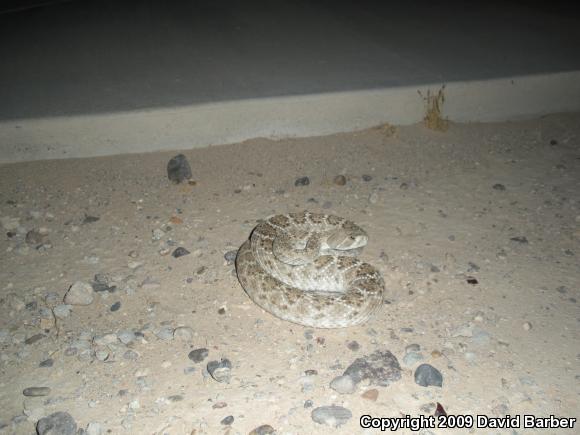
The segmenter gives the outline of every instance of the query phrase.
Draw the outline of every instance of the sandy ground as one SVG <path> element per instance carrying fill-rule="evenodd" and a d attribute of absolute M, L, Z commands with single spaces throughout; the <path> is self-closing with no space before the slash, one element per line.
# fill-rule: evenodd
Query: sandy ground
<path fill-rule="evenodd" d="M 175 185 L 167 180 L 166 163 L 176 152 L 13 164 L 0 167 L 0 216 L 4 227 L 0 243 L 0 432 L 32 434 L 37 419 L 61 410 L 70 413 L 82 429 L 93 421 L 93 432 L 149 434 L 245 434 L 266 423 L 282 434 L 341 433 L 379 433 L 359 428 L 359 416 L 393 417 L 431 415 L 438 401 L 449 414 L 580 417 L 579 253 L 580 247 L 580 113 L 512 123 L 451 125 L 447 132 L 430 131 L 424 127 L 378 128 L 355 133 L 275 142 L 258 139 L 234 145 L 184 151 L 192 167 L 194 183 Z M 339 214 L 365 227 L 371 239 L 361 258 L 379 267 L 386 281 L 386 302 L 381 311 L 364 326 L 335 330 L 312 330 L 276 319 L 249 301 L 224 254 L 239 247 L 261 217 L 303 209 Z M 391 350 L 402 367 L 402 379 L 387 387 L 359 384 L 354 394 L 340 394 L 328 384 L 356 359 L 377 350 Z M 62 305 L 67 290 L 77 281 L 92 283 L 97 273 L 115 289 L 89 293 L 93 300 L 89 305 Z M 332 404 L 350 409 L 353 417 L 337 429 L 312 421 L 312 409 Z M 429 363 L 443 373 L 443 387 L 417 385 L 412 374 L 420 363 Z M 578 429 L 499 430 L 477 428 L 452 431 L 435 428 L 421 433 L 578 433 Z M 231 382 L 219 383 L 204 370 L 208 361 L 230 359 Z M 191 350 L 208 348 L 208 358 L 196 363 L 187 357 Z M 48 387 L 39 398 L 22 395 L 27 387 Z M 421 353 L 405 360 L 410 344 L 419 344 Z M 191 254 L 176 258 L 170 253 L 182 246 Z M 295 186 L 296 178 L 309 177 L 309 185 Z M 335 184 L 336 175 L 345 175 L 346 185 Z"/>

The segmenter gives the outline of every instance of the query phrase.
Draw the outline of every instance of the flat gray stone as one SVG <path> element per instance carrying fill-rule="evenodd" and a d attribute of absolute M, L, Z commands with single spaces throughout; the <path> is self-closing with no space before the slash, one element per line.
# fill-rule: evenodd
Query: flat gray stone
<path fill-rule="evenodd" d="M 337 427 L 342 425 L 352 418 L 352 412 L 348 409 L 341 406 L 324 406 L 315 408 L 311 413 L 311 417 L 314 422 L 328 426 Z"/>

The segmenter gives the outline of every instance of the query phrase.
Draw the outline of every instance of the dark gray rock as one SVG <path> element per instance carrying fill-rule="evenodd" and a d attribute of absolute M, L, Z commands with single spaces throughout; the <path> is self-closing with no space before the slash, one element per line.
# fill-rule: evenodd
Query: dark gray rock
<path fill-rule="evenodd" d="M 442 387 L 443 377 L 441 373 L 434 367 L 429 364 L 421 364 L 415 371 L 414 377 L 417 384 L 425 387 L 430 386 L 435 386 Z"/>
<path fill-rule="evenodd" d="M 91 285 L 95 292 L 103 292 L 108 291 L 106 292 L 112 293 L 116 291 L 117 287 L 113 285 L 110 285 L 110 278 L 106 274 L 101 273 L 94 275 L 94 279 Z"/>
<path fill-rule="evenodd" d="M 295 186 L 306 186 L 310 184 L 310 182 L 309 177 L 305 176 L 303 177 L 301 177 L 295 180 Z"/>
<path fill-rule="evenodd" d="M 202 362 L 202 361 L 206 359 L 209 353 L 209 350 L 205 348 L 201 348 L 193 350 L 188 354 L 188 358 L 192 361 L 196 363 Z"/>
<path fill-rule="evenodd" d="M 176 184 L 181 182 L 186 179 L 191 179 L 192 175 L 191 168 L 187 159 L 183 154 L 178 154 L 169 160 L 167 167 L 167 172 L 169 180 Z"/>
<path fill-rule="evenodd" d="M 344 371 L 343 375 L 351 377 L 356 385 L 363 380 L 368 380 L 371 385 L 387 386 L 401 379 L 401 368 L 397 359 L 390 351 L 381 351 L 377 350 L 371 354 L 357 359 Z"/>
<path fill-rule="evenodd" d="M 229 415 L 222 419 L 220 423 L 225 426 L 230 426 L 234 421 L 234 417 L 231 415 Z"/>
<path fill-rule="evenodd" d="M 39 367 L 41 367 L 45 368 L 52 367 L 54 364 L 54 360 L 51 358 L 47 358 L 49 359 L 43 360 L 43 361 L 39 363 Z"/>
<path fill-rule="evenodd" d="M 23 390 L 23 395 L 29 397 L 39 397 L 46 396 L 50 394 L 51 390 L 49 387 L 28 387 Z"/>
<path fill-rule="evenodd" d="M 88 224 L 96 222 L 100 220 L 100 217 L 88 215 L 85 215 L 85 216 L 81 224 Z"/>
<path fill-rule="evenodd" d="M 177 247 L 173 252 L 171 255 L 175 258 L 177 258 L 190 254 L 190 250 L 189 252 L 186 248 L 181 247 Z"/>
<path fill-rule="evenodd" d="M 44 334 L 38 333 L 39 334 L 32 335 L 32 336 L 27 338 L 24 343 L 27 345 L 30 345 L 35 343 L 41 340 L 46 337 Z"/>
<path fill-rule="evenodd" d="M 360 348 L 360 344 L 356 341 L 351 341 L 347 344 L 347 348 L 352 351 L 354 352 L 359 350 Z"/>
<path fill-rule="evenodd" d="M 218 382 L 223 383 L 229 383 L 231 378 L 231 371 L 232 365 L 228 358 L 223 358 L 219 361 L 210 361 L 207 365 L 207 370 L 211 377 Z"/>
<path fill-rule="evenodd" d="M 71 415 L 66 412 L 57 412 L 39 420 L 36 427 L 37 433 L 39 435 L 75 435 L 77 431 L 77 424 Z"/>

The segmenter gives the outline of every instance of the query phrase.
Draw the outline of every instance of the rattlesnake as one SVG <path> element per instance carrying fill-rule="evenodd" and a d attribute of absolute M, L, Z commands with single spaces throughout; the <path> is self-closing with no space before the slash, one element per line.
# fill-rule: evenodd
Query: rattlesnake
<path fill-rule="evenodd" d="M 365 322 L 382 305 L 384 285 L 380 272 L 372 266 L 355 258 L 362 250 L 368 239 L 367 234 L 352 222 L 333 215 L 305 212 L 273 216 L 257 225 L 246 242 L 239 249 L 236 259 L 236 269 L 239 280 L 249 297 L 258 305 L 275 316 L 288 321 L 311 327 L 322 328 L 335 328 L 351 326 Z"/>

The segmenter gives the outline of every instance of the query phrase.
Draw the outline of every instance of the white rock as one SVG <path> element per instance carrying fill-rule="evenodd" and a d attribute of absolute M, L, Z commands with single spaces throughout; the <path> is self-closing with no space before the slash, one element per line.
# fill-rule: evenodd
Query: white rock
<path fill-rule="evenodd" d="M 356 385 L 351 377 L 347 375 L 343 375 L 335 378 L 331 381 L 330 386 L 331 388 L 341 394 L 352 394 L 356 389 Z"/>

